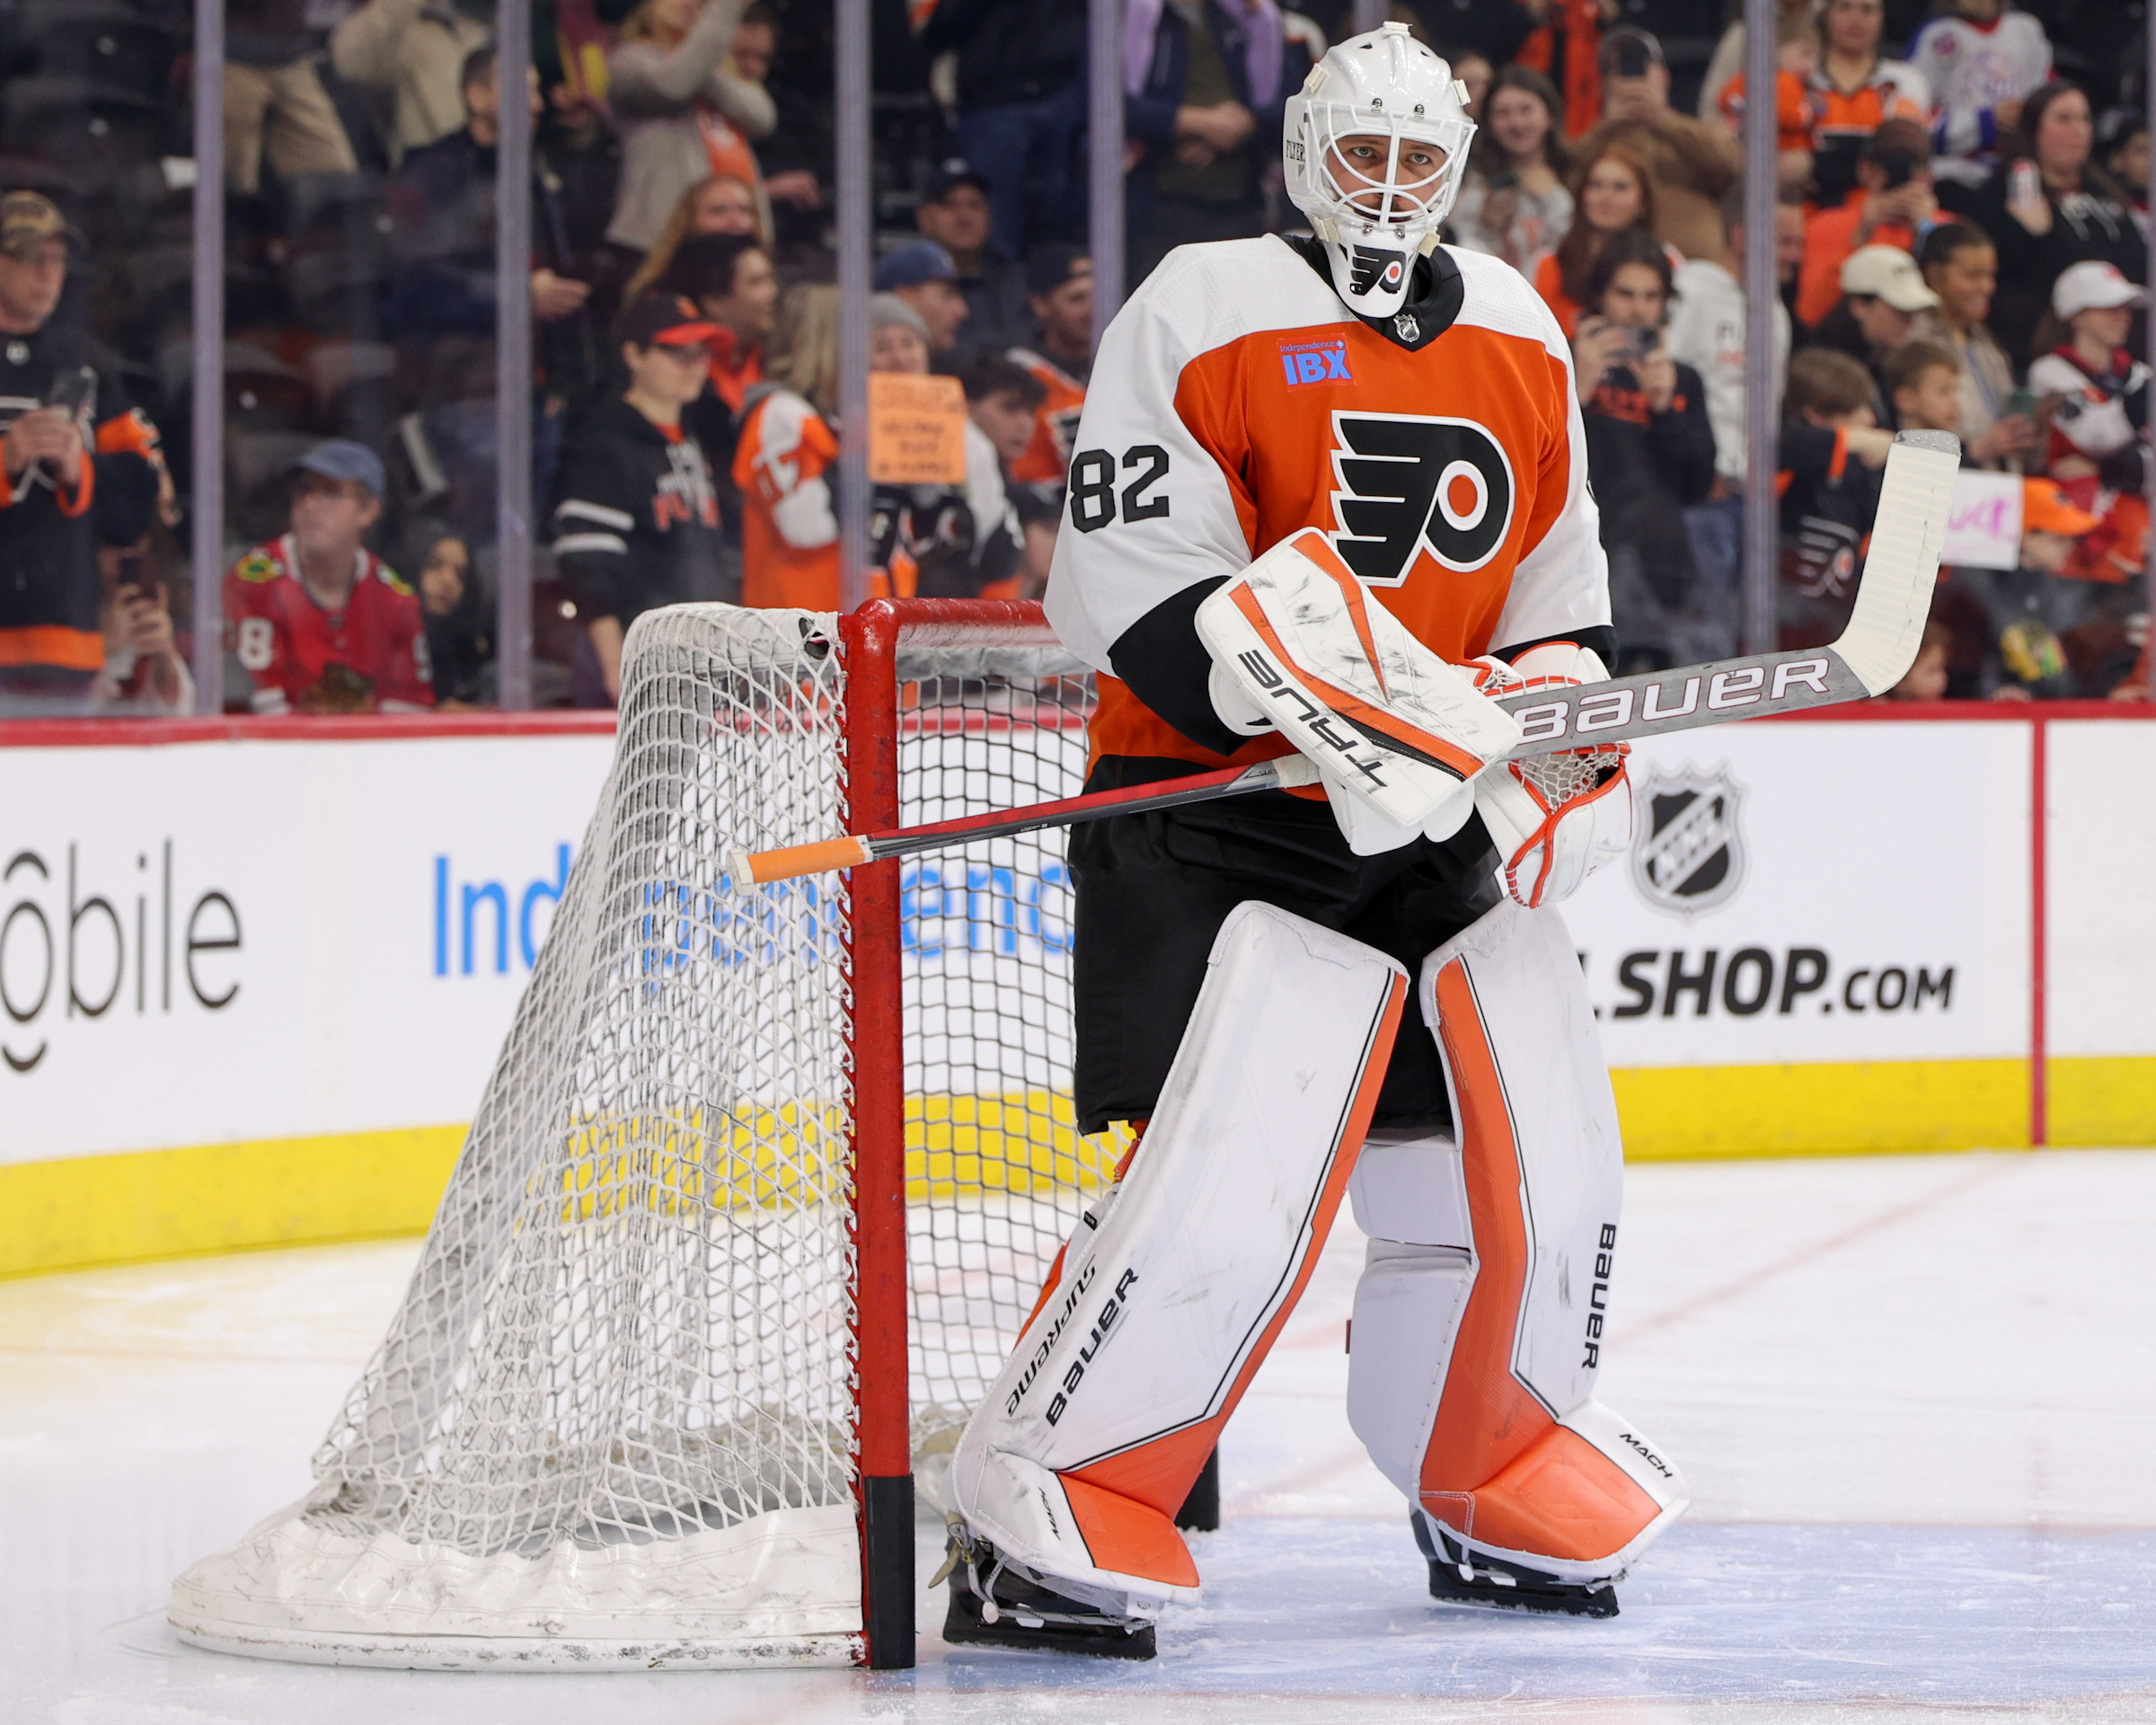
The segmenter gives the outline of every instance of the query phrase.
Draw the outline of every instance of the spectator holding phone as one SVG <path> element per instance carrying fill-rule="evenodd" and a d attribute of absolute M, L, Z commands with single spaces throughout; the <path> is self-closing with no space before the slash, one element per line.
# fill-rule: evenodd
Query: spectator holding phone
<path fill-rule="evenodd" d="M 2055 80 L 2028 96 L 2016 129 L 2001 148 L 2001 164 L 1984 185 L 1955 200 L 1957 208 L 1995 243 L 1997 288 L 1989 322 L 2008 357 L 2019 365 L 2030 359 L 2035 332 L 2055 281 L 2074 263 L 2089 261 L 2110 262 L 2130 281 L 2146 281 L 2147 245 L 2134 217 L 2132 197 L 2093 156 L 2094 136 L 2090 101 L 2075 84 Z"/>
<path fill-rule="evenodd" d="M 142 538 L 172 493 L 153 425 L 128 404 L 114 367 L 77 326 L 54 319 L 72 261 L 85 247 L 83 236 L 42 194 L 20 190 L 0 197 L 0 703 L 18 707 L 62 708 L 84 703 L 105 659 L 98 549 L 101 544 L 134 544 Z"/>
<path fill-rule="evenodd" d="M 101 624 L 105 643 L 105 661 L 92 685 L 91 703 L 94 712 L 167 714 L 189 712 L 194 704 L 194 685 L 189 667 L 177 648 L 167 587 L 157 569 L 160 531 L 130 546 L 102 545 L 97 553 L 103 591 Z"/>
<path fill-rule="evenodd" d="M 1841 294 L 1840 273 L 1843 263 L 1856 250 L 1873 245 L 1891 246 L 1913 254 L 1919 235 L 1935 218 L 1938 206 L 1933 190 L 1930 139 L 1923 127 L 1913 119 L 1891 119 L 1881 122 L 1861 148 L 1856 172 L 1862 199 L 1816 211 L 1806 221 L 1804 253 L 1796 305 L 1797 322 L 1808 327 L 1817 326 L 1833 309 Z"/>
<path fill-rule="evenodd" d="M 1530 280 L 1571 226 L 1574 199 L 1562 180 L 1569 164 L 1557 123 L 1561 99 L 1545 75 L 1525 66 L 1507 66 L 1495 77 L 1484 100 L 1484 119 L 1471 146 L 1469 169 L 1447 225 L 1454 243 L 1504 260 Z"/>
<path fill-rule="evenodd" d="M 1939 296 L 1939 306 L 1919 315 L 1913 334 L 1954 351 L 1963 367 L 1963 412 L 1959 429 L 1966 463 L 1993 470 L 2018 470 L 2022 457 L 2040 438 L 2027 392 L 2017 391 L 2008 357 L 1986 324 L 1997 280 L 1997 252 L 1980 229 L 1959 222 L 1935 226 L 1923 241 L 1918 260 L 1927 286 Z"/>
<path fill-rule="evenodd" d="M 225 577 L 224 597 L 227 648 L 253 685 L 248 705 L 258 714 L 412 712 L 431 708 L 436 699 L 420 603 L 412 589 L 364 541 L 381 516 L 386 476 L 381 459 L 361 443 L 332 438 L 311 448 L 293 469 L 290 530 L 245 554 Z"/>
<path fill-rule="evenodd" d="M 1602 540 L 1609 557 L 1612 605 L 1619 639 L 1619 664 L 1625 669 L 1656 668 L 1711 658 L 1713 625 L 1701 612 L 1697 574 L 1684 519 L 1684 510 L 1705 499 L 1714 482 L 1715 451 L 1701 380 L 1693 367 L 1672 360 L 1661 338 L 1672 287 L 1671 268 L 1661 243 L 1643 229 L 1619 233 L 1604 246 L 1586 283 L 1587 305 L 1573 344 L 1591 480 L 1599 503 Z"/>

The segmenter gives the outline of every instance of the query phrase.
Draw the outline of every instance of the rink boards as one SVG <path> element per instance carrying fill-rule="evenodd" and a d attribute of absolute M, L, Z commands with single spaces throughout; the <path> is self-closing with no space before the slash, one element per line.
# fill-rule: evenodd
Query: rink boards
<path fill-rule="evenodd" d="M 543 938 L 611 756 L 611 735 L 589 718 L 0 727 L 0 1197 L 14 1224 L 0 1240 L 0 1272 L 423 1227 Z M 2122 708 L 1881 710 L 1860 717 L 1729 726 L 1640 747 L 1633 852 L 1567 906 L 1634 1157 L 1770 1155 L 2156 1141 L 2156 904 L 2145 884 L 2156 878 L 2156 725 Z M 1040 1013 L 1039 978 L 1068 978 L 1069 882 L 1060 865 L 985 854 L 907 862 L 902 956 L 915 986 L 962 976 L 985 986 L 1020 965 Z M 926 1190 L 1021 1190 L 1028 1168 L 1099 1177 L 1100 1150 L 1076 1139 L 1065 1102 L 1029 1072 L 1023 1092 L 983 1096 L 935 1081 L 913 1103 L 911 1176 Z"/>

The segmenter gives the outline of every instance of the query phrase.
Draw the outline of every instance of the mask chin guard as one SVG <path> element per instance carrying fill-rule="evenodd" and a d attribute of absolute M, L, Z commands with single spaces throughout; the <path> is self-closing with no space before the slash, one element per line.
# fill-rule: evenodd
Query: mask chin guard
<path fill-rule="evenodd" d="M 1373 244 L 1365 241 L 1339 239 L 1337 226 L 1328 224 L 1333 232 L 1320 235 L 1327 254 L 1331 280 L 1341 298 L 1361 316 L 1378 318 L 1393 316 L 1403 307 L 1413 284 L 1415 262 L 1430 245 L 1419 247 Z"/>

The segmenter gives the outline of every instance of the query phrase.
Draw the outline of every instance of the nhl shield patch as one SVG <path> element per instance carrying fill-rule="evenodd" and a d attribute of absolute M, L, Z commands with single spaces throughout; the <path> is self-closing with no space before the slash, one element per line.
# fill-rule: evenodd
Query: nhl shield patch
<path fill-rule="evenodd" d="M 1736 892 L 1745 873 L 1745 856 L 1740 818 L 1744 792 L 1725 765 L 1703 772 L 1688 765 L 1673 773 L 1652 767 L 1637 789 L 1635 806 L 1640 814 L 1630 858 L 1632 880 L 1640 895 L 1653 907 L 1688 917 L 1724 904 Z"/>

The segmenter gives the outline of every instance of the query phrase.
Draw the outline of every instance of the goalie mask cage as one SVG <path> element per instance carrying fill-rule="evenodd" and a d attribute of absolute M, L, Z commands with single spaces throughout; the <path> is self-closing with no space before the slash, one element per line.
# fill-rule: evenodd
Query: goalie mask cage
<path fill-rule="evenodd" d="M 638 1668 L 914 1661 L 915 1469 L 929 1496 L 964 1420 L 996 1375 L 1088 1193 L 1108 1182 L 1113 1150 L 1075 1133 L 1070 1102 L 1069 885 L 1060 830 L 738 892 L 720 874 L 729 846 L 763 849 L 1074 794 L 1082 781 L 1087 681 L 1031 604 L 879 600 L 846 617 L 697 605 L 647 615 L 631 631 L 613 770 L 395 1320 L 314 1457 L 315 1489 L 174 1582 L 171 1621 L 199 1645 L 288 1659 L 411 1667 Z"/>

